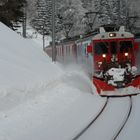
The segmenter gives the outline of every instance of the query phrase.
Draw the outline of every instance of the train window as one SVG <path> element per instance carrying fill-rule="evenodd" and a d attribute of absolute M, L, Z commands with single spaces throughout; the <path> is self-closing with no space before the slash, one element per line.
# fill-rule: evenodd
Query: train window
<path fill-rule="evenodd" d="M 136 33 L 135 35 L 135 39 L 140 38 L 140 33 Z"/>
<path fill-rule="evenodd" d="M 104 54 L 106 54 L 108 51 L 108 42 L 97 42 L 96 44 L 95 42 L 94 50 L 95 54 L 99 55 Z"/>
<path fill-rule="evenodd" d="M 129 52 L 127 51 L 132 50 L 132 41 L 120 41 L 120 52 Z"/>
<path fill-rule="evenodd" d="M 110 48 L 111 54 L 116 54 L 117 52 L 117 42 L 110 42 Z"/>

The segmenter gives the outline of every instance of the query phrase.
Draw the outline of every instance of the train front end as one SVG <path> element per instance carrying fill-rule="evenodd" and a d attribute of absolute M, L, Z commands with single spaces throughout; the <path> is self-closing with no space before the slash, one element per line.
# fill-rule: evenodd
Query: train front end
<path fill-rule="evenodd" d="M 99 34 L 95 35 L 92 40 L 92 41 L 89 47 L 88 45 L 87 51 L 90 52 L 93 57 L 94 66 L 93 83 L 94 84 L 96 88 L 98 93 L 102 96 L 123 96 L 135 94 L 139 92 L 140 84 L 140 76 L 137 75 L 137 69 L 135 65 L 135 50 L 137 49 L 137 45 L 134 42 L 134 35 L 128 32 L 125 32 L 124 27 L 119 27 L 118 31 L 106 32 L 105 28 L 101 27 L 100 30 Z M 114 94 L 115 92 L 116 90 L 116 94 Z"/>

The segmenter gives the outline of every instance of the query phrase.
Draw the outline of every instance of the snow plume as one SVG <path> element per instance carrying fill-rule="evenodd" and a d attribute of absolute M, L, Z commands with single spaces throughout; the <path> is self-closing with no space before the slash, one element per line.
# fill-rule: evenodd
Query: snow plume
<path fill-rule="evenodd" d="M 64 66 L 61 65 L 62 68 L 65 72 L 66 77 L 64 78 L 63 79 L 65 83 L 68 83 L 68 85 L 74 88 L 78 88 L 81 91 L 85 93 L 90 93 L 91 95 L 92 91 L 91 76 L 88 72 L 83 65 L 77 64 L 79 65 L 75 64 L 72 64 L 72 63 L 70 64 L 65 66 L 63 65 Z"/>

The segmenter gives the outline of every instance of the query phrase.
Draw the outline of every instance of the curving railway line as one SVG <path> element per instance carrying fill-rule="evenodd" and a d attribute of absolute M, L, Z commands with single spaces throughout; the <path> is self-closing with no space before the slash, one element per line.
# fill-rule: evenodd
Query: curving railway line
<path fill-rule="evenodd" d="M 130 99 L 129 103 L 129 107 L 128 111 L 124 120 L 121 124 L 120 128 L 119 128 L 117 132 L 116 130 L 116 133 L 112 139 L 112 140 L 116 140 L 123 129 L 129 118 L 132 111 L 133 101 L 132 100 L 132 96 L 129 96 L 129 101 Z"/>
<path fill-rule="evenodd" d="M 99 112 L 93 120 L 84 128 L 71 140 L 78 140 L 76 139 L 80 138 L 80 136 L 84 134 L 89 128 L 90 126 L 94 124 L 94 123 L 100 116 L 103 112 L 106 106 L 107 106 L 108 100 L 110 98 L 107 97 L 106 101 Z"/>
<path fill-rule="evenodd" d="M 72 140 L 82 140 L 87 139 L 85 140 L 90 140 L 89 138 L 93 137 L 96 140 L 100 140 L 104 139 L 109 140 L 117 140 L 123 129 L 124 129 L 127 122 L 128 121 L 131 114 L 132 110 L 133 103 L 132 96 L 128 96 L 128 97 L 119 98 L 115 98 L 107 97 L 105 102 L 98 114 L 94 117 L 92 121 L 87 124 L 87 126 L 80 131 Z M 117 123 L 113 123 L 112 126 L 108 127 L 107 125 L 106 131 L 107 130 L 110 128 L 111 128 L 110 131 L 108 131 L 106 135 L 101 137 L 103 131 L 105 131 L 105 130 L 101 130 L 105 127 L 100 127 L 96 126 L 99 124 L 100 121 L 100 124 L 108 124 L 109 126 L 109 123 L 111 124 L 111 122 L 108 122 L 110 120 L 108 119 L 106 114 L 109 113 L 110 113 L 111 116 L 111 111 L 114 114 L 115 111 L 113 110 L 117 110 L 119 115 L 118 115 L 119 117 L 116 116 L 116 119 L 115 119 Z M 122 103 L 122 107 L 121 109 L 117 109 L 118 104 Z M 122 115 L 121 119 L 117 120 L 117 118 L 119 118 L 121 114 L 123 114 Z M 96 134 L 98 133 L 95 133 L 99 131 L 99 129 L 101 134 Z M 114 108 L 111 107 L 113 104 Z M 124 101 L 126 103 L 123 103 L 123 99 Z M 125 113 L 122 113 L 123 111 L 124 110 Z M 115 104 L 112 102 L 116 102 Z M 113 125 L 114 124 L 118 124 L 117 125 Z M 113 122 L 113 119 L 112 119 L 112 123 Z M 114 117 L 113 115 L 112 117 L 112 118 Z M 107 137 L 105 136 L 108 135 Z M 123 107 L 124 109 L 122 109 Z M 120 114 L 119 112 L 120 110 Z M 95 134 L 97 135 L 94 135 Z"/>

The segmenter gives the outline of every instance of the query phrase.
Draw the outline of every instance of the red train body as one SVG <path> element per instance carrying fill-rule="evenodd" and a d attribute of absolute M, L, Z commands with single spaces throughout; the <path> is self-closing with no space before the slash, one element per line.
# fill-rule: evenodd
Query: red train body
<path fill-rule="evenodd" d="M 140 86 L 140 77 L 136 74 L 135 59 L 136 52 L 138 51 L 138 47 L 137 43 L 134 42 L 134 35 L 130 33 L 125 31 L 123 26 L 117 28 L 113 26 L 103 26 L 98 29 L 98 33 L 95 35 L 85 38 L 74 41 L 72 41 L 64 43 L 57 45 L 57 57 L 59 61 L 64 62 L 64 61 L 68 62 L 68 60 L 79 61 L 79 59 L 83 61 L 89 59 L 90 63 L 88 64 L 92 65 L 92 81 L 96 88 L 98 93 L 103 96 L 107 96 L 111 95 L 112 96 L 112 92 L 111 93 L 111 94 L 107 94 L 104 92 L 108 91 L 113 91 L 117 89 L 129 87 L 133 87 L 139 90 Z M 47 52 L 49 53 L 49 48 L 46 48 Z M 131 93 L 134 94 L 136 93 Z"/>
<path fill-rule="evenodd" d="M 101 27 L 100 28 L 100 33 L 94 36 L 90 44 L 87 48 L 87 51 L 93 55 L 94 69 L 93 82 L 96 87 L 99 94 L 101 94 L 101 91 L 104 91 L 115 90 L 115 88 L 119 88 L 132 86 L 135 87 L 139 87 L 140 83 L 140 79 L 137 75 L 137 78 L 135 73 L 136 69 L 135 64 L 135 55 L 138 48 L 137 44 L 134 41 L 134 35 L 128 32 L 125 32 L 124 27 L 120 27 L 119 31 L 107 32 L 106 33 L 105 28 Z"/>

